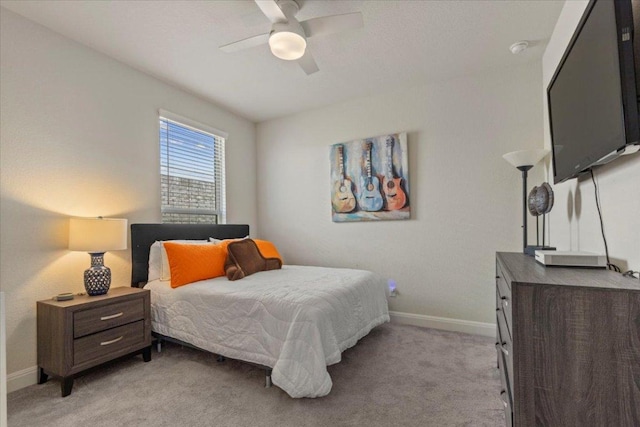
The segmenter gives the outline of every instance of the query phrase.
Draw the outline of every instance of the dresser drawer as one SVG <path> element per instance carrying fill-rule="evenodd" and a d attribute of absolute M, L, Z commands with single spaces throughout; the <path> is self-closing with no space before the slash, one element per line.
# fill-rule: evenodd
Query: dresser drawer
<path fill-rule="evenodd" d="M 141 297 L 132 300 L 120 302 L 75 312 L 73 319 L 73 324 L 74 338 L 82 337 L 92 333 L 101 331 L 136 321 L 144 318 L 144 301 Z"/>
<path fill-rule="evenodd" d="M 499 297 L 498 295 L 499 300 L 498 303 L 497 308 L 500 308 L 504 315 L 506 322 L 507 330 L 510 336 L 512 336 L 512 304 L 511 291 L 507 284 L 505 277 L 500 268 L 498 264 L 496 264 L 496 287 L 498 291 Z"/>
<path fill-rule="evenodd" d="M 135 322 L 74 340 L 74 365 L 78 365 L 96 359 L 111 355 L 120 351 L 124 354 L 135 350 L 141 348 L 145 345 L 144 320 Z"/>
<path fill-rule="evenodd" d="M 502 352 L 500 348 L 499 344 L 497 344 L 496 349 L 498 353 L 498 363 L 500 375 L 501 383 L 500 398 L 505 412 L 506 426 L 513 426 L 513 417 L 512 410 L 513 400 L 510 386 L 509 382 L 508 373 L 505 366 L 505 360 Z"/>
<path fill-rule="evenodd" d="M 506 330 L 506 324 L 505 319 L 502 313 L 497 312 L 497 318 L 499 341 L 497 345 L 498 350 L 502 353 L 504 359 L 506 371 L 507 371 L 511 389 L 513 389 L 513 349 L 512 340 L 509 334 Z"/>

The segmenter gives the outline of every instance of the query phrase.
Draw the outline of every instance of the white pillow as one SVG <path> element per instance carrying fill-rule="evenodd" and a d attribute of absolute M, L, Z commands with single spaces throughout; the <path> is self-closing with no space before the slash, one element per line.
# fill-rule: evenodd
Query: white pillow
<path fill-rule="evenodd" d="M 216 244 L 218 244 L 224 241 L 225 240 L 230 240 L 232 239 L 227 239 L 221 240 L 216 238 L 210 237 L 209 240 L 209 242 Z M 249 237 L 249 235 L 248 235 L 243 238 L 244 239 L 248 239 Z M 234 239 L 236 239 L 235 237 Z"/>
<path fill-rule="evenodd" d="M 158 280 L 161 276 L 162 267 L 161 246 L 161 241 L 156 241 L 151 245 L 149 254 L 148 281 Z"/>
<path fill-rule="evenodd" d="M 170 270 L 166 253 L 161 241 L 156 241 L 150 246 L 149 258 L 148 281 L 157 280 L 159 279 L 165 281 L 170 280 Z M 172 242 L 184 244 L 205 244 L 209 242 L 206 240 L 168 240 Z"/>

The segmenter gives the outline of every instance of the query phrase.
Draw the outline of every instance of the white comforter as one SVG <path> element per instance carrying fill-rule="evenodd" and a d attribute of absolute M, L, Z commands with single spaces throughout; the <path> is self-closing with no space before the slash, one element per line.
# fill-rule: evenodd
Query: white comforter
<path fill-rule="evenodd" d="M 203 349 L 232 358 L 272 367 L 272 381 L 293 397 L 317 397 L 327 395 L 333 384 L 325 366 L 341 361 L 341 352 L 352 346 L 376 326 L 389 321 L 385 280 L 374 273 L 360 270 L 299 266 L 285 266 L 280 270 L 260 272 L 237 281 L 228 281 L 226 277 L 202 281 L 172 289 L 169 282 L 153 281 L 144 287 L 151 290 L 152 328 L 155 332 L 184 341 Z"/>

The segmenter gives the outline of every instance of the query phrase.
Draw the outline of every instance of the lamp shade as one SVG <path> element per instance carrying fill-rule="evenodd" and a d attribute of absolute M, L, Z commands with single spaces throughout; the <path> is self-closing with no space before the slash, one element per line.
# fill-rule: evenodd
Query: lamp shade
<path fill-rule="evenodd" d="M 524 150 L 511 152 L 503 155 L 503 158 L 515 167 L 528 166 L 534 166 L 544 158 L 549 153 L 549 149 L 534 149 L 532 150 Z"/>
<path fill-rule="evenodd" d="M 69 230 L 69 249 L 73 251 L 94 252 L 104 252 L 112 250 L 122 250 L 127 248 L 127 219 L 105 218 L 71 218 Z"/>

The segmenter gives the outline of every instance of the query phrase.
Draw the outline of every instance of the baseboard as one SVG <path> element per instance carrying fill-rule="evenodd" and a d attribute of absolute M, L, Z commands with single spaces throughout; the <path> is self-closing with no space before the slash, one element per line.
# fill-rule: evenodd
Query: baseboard
<path fill-rule="evenodd" d="M 37 383 L 37 366 L 33 366 L 10 374 L 7 377 L 7 392 L 10 393 L 20 389 Z"/>
<path fill-rule="evenodd" d="M 471 334 L 486 336 L 495 337 L 496 333 L 496 324 L 440 317 L 416 314 L 400 312 L 390 311 L 391 322 L 398 323 L 444 330 L 460 332 Z"/>

